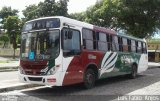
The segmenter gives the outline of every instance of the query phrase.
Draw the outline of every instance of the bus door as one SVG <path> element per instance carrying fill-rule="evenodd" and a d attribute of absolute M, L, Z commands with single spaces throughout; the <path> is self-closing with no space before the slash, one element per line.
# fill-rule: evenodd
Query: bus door
<path fill-rule="evenodd" d="M 78 78 L 81 78 L 82 72 L 81 73 L 82 67 L 82 58 L 80 54 L 81 54 L 81 44 L 80 31 L 78 30 L 73 29 L 69 28 L 63 28 L 62 33 L 62 40 L 63 56 L 63 71 L 65 71 L 69 74 L 66 76 L 70 76 L 67 78 L 69 78 L 75 81 L 76 82 L 77 79 L 78 81 Z M 73 83 L 74 83 L 73 81 L 69 81 Z"/>

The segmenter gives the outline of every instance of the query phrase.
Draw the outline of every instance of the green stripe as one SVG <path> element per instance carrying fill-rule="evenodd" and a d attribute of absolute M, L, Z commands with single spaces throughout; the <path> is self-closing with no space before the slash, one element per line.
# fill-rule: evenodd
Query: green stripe
<path fill-rule="evenodd" d="M 50 69 L 52 69 L 55 65 L 55 59 L 50 59 L 48 62 L 48 69 L 45 74 L 46 76 Z"/>

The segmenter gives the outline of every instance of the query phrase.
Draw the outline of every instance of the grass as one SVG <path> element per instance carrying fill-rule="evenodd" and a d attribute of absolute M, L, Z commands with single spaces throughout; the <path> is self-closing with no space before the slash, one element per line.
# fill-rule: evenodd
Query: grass
<path fill-rule="evenodd" d="M 2 62 L 0 59 L 0 63 L 14 63 L 15 61 L 3 60 Z"/>
<path fill-rule="evenodd" d="M 10 61 L 0 61 L 0 63 L 10 63 Z"/>
<path fill-rule="evenodd" d="M 13 68 L 7 67 L 0 68 L 0 72 L 6 72 L 13 71 L 17 71 L 18 70 L 18 66 L 16 67 L 11 67 Z"/>

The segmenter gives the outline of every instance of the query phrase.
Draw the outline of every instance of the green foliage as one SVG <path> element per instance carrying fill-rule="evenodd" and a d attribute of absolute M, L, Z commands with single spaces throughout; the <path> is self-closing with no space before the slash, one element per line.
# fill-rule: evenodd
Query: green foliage
<path fill-rule="evenodd" d="M 70 18 L 79 20 L 80 21 L 85 21 L 86 19 L 86 13 L 84 12 L 80 12 L 82 13 L 73 13 L 69 15 Z"/>
<path fill-rule="evenodd" d="M 68 0 L 61 0 L 57 2 L 54 1 L 56 0 L 45 0 L 44 2 L 40 2 L 37 6 L 35 5 L 29 5 L 28 8 L 27 6 L 25 10 L 23 10 L 23 14 L 24 14 L 26 22 L 28 20 L 29 20 L 41 17 L 54 16 L 68 16 L 67 10 L 68 12 L 67 6 Z"/>
<path fill-rule="evenodd" d="M 3 42 L 3 48 L 5 48 L 7 42 L 9 42 L 9 39 L 7 35 L 4 35 L 0 36 L 0 42 Z"/>
<path fill-rule="evenodd" d="M 158 28 L 160 23 L 160 6 L 160 0 L 139 0 L 129 1 L 125 0 L 121 3 L 123 3 L 123 7 L 122 5 L 120 12 L 121 14 L 118 18 L 120 19 L 118 19 L 120 27 L 128 31 L 128 33 L 142 38 L 146 36 L 148 34 L 152 34 L 155 30 L 156 32 L 156 28 Z"/>
<path fill-rule="evenodd" d="M 4 35 L 2 36 L 0 36 L 0 41 L 7 42 L 9 42 L 9 40 L 8 36 Z"/>
<path fill-rule="evenodd" d="M 0 17 L 2 20 L 2 24 L 4 20 L 4 19 L 8 17 L 9 16 L 16 16 L 18 12 L 18 10 L 14 9 L 10 8 L 12 7 L 7 7 L 6 6 L 2 7 L 2 9 L 0 11 Z"/>
<path fill-rule="evenodd" d="M 17 41 L 20 35 L 20 31 L 21 25 L 20 27 L 21 22 L 19 18 L 16 16 L 9 16 L 9 17 L 5 19 L 4 26 L 6 30 L 7 28 L 7 33 L 10 40 L 10 43 L 13 44 L 14 52 L 13 58 L 15 58 L 15 50 L 17 47 Z"/>
<path fill-rule="evenodd" d="M 148 42 L 146 43 L 151 44 L 159 44 L 160 43 L 160 39 L 151 39 L 146 41 Z"/>
<path fill-rule="evenodd" d="M 67 8 L 69 0 L 59 0 L 59 2 L 57 2 L 58 12 L 57 10 L 57 15 L 62 16 L 68 16 L 68 8 Z"/>
<path fill-rule="evenodd" d="M 71 15 L 73 18 L 76 17 L 81 20 L 97 25 L 105 27 L 109 27 L 114 29 L 117 30 L 126 30 L 128 35 L 129 34 L 130 34 L 137 37 L 143 38 L 147 35 L 150 34 L 150 35 L 157 29 L 155 28 L 160 28 L 160 0 L 101 0 L 94 5 L 87 9 L 88 10 L 84 13 L 84 17 L 81 13 L 77 14 L 73 14 Z"/>
<path fill-rule="evenodd" d="M 11 37 L 12 35 L 12 31 L 15 30 L 19 30 L 20 26 L 20 19 L 16 16 L 9 16 L 9 17 L 5 19 L 4 26 L 5 29 L 7 29 L 8 36 Z"/>
<path fill-rule="evenodd" d="M 33 19 L 38 17 L 38 6 L 37 6 L 33 4 L 34 5 L 28 5 L 30 6 L 26 7 L 26 9 L 22 11 L 24 16 L 25 16 L 25 20 L 28 20 Z"/>

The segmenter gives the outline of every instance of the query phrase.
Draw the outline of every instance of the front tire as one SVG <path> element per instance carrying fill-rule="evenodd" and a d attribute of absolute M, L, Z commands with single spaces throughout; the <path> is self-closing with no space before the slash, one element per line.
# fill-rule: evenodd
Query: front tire
<path fill-rule="evenodd" d="M 84 76 L 84 87 L 88 89 L 93 88 L 95 84 L 96 78 L 96 77 L 95 73 L 93 69 L 87 69 Z"/>

